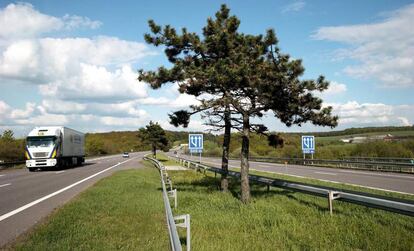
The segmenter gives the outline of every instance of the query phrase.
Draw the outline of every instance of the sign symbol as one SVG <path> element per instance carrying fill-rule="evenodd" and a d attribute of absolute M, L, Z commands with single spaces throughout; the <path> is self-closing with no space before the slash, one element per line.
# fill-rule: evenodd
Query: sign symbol
<path fill-rule="evenodd" d="M 315 143 L 314 136 L 302 136 L 302 149 L 303 153 L 314 153 L 315 151 Z"/>
<path fill-rule="evenodd" d="M 203 135 L 201 134 L 189 134 L 189 150 L 193 152 L 201 152 L 203 148 Z"/>

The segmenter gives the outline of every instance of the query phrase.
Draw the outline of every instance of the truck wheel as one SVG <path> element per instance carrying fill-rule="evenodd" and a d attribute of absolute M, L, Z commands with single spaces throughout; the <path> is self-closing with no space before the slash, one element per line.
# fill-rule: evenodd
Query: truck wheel
<path fill-rule="evenodd" d="M 33 172 L 37 169 L 34 168 L 28 168 L 30 172 Z"/>

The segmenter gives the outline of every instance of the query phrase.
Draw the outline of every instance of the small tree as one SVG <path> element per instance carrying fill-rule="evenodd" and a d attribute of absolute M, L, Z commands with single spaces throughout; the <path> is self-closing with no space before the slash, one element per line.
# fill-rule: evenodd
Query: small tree
<path fill-rule="evenodd" d="M 160 149 L 166 151 L 168 150 L 169 143 L 165 132 L 162 128 L 158 123 L 153 123 L 151 120 L 149 124 L 145 128 L 141 128 L 140 127 L 138 136 L 141 141 L 151 145 L 152 155 L 153 153 L 154 158 L 156 158 L 156 153 L 157 149 Z"/>
<path fill-rule="evenodd" d="M 14 134 L 12 130 L 5 130 L 3 133 L 2 137 L 1 138 L 6 141 L 13 141 L 14 139 Z"/>

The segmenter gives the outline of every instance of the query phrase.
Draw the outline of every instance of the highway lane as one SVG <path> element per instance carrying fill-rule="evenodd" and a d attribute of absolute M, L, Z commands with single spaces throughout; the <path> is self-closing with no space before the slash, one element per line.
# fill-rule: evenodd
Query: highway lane
<path fill-rule="evenodd" d="M 414 175 L 410 174 L 375 172 L 356 170 L 333 168 L 295 165 L 289 165 L 261 162 L 256 162 L 250 161 L 250 169 L 253 170 L 276 173 L 300 177 L 311 178 L 326 181 L 341 183 L 345 183 L 358 186 L 372 188 L 387 191 L 399 192 L 400 193 L 414 194 Z M 221 167 L 221 158 L 202 158 L 203 163 L 212 165 L 217 167 Z M 236 160 L 230 160 L 229 163 L 231 167 L 238 168 L 240 167 L 240 161 Z M 198 161 L 199 157 L 193 157 L 193 160 Z M 183 155 L 183 157 L 192 158 L 189 156 Z"/>
<path fill-rule="evenodd" d="M 26 169 L 18 170 L 7 170 L 0 173 L 0 247 L 11 241 L 29 229 L 43 218 L 49 214 L 56 208 L 62 205 L 81 192 L 92 185 L 100 179 L 109 175 L 118 170 L 140 167 L 139 161 L 141 160 L 145 153 L 132 153 L 129 158 L 122 158 L 121 154 L 112 156 L 88 160 L 84 166 L 53 171 L 30 172 Z M 1 186 L 7 184 L 7 186 Z"/>

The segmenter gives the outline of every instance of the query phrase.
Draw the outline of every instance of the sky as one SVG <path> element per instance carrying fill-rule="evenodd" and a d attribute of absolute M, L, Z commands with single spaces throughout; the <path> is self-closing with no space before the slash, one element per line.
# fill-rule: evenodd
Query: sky
<path fill-rule="evenodd" d="M 170 67 L 162 48 L 146 44 L 143 36 L 150 31 L 147 22 L 151 18 L 161 25 L 169 24 L 178 29 L 185 28 L 200 35 L 208 17 L 213 17 L 224 2 L 241 21 L 239 32 L 254 34 L 262 34 L 271 27 L 276 31 L 281 51 L 289 54 L 294 58 L 301 58 L 306 71 L 301 79 L 314 79 L 323 74 L 331 84 L 329 89 L 320 95 L 324 101 L 324 105 L 333 107 L 333 113 L 339 116 L 339 124 L 336 130 L 354 127 L 377 126 L 405 126 L 414 124 L 414 28 L 414 1 L 324 1 L 320 0 L 310 1 L 301 0 L 245 1 L 97 1 L 81 0 L 63 1 L 39 1 L 17 2 L 0 0 L 0 132 L 11 128 L 17 136 L 25 136 L 34 126 L 63 125 L 85 132 L 97 132 L 135 130 L 146 125 L 150 120 L 160 123 L 164 129 L 179 130 L 168 123 L 168 113 L 185 108 L 198 102 L 194 97 L 178 93 L 176 84 L 168 84 L 158 90 L 151 90 L 146 83 L 137 81 L 137 69 L 153 70 L 161 66 Z M 281 132 L 302 131 L 328 131 L 333 129 L 308 125 L 286 127 L 269 112 L 261 121 L 271 130 Z M 204 131 L 208 129 L 200 117 L 194 117 L 186 131 Z"/>

